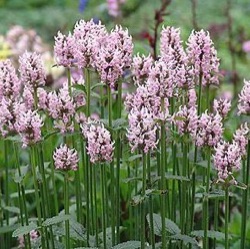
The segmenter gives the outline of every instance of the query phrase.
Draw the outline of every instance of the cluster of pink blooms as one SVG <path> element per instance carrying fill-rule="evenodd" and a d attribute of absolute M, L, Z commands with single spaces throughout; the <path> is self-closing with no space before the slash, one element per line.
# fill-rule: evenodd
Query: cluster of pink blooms
<path fill-rule="evenodd" d="M 71 170 L 76 171 L 78 168 L 78 162 L 79 160 L 77 152 L 75 149 L 70 149 L 66 144 L 64 145 L 60 144 L 62 145 L 54 151 L 53 156 L 55 168 L 58 170 L 67 171 Z"/>
<path fill-rule="evenodd" d="M 55 40 L 54 52 L 57 65 L 61 65 L 65 67 L 69 67 L 76 66 L 80 68 L 84 68 L 90 66 L 97 70 L 101 78 L 101 80 L 112 88 L 114 88 L 115 84 L 119 78 L 123 76 L 125 69 L 130 67 L 132 60 L 133 45 L 131 35 L 130 37 L 127 30 L 123 30 L 121 26 L 116 26 L 115 29 L 108 33 L 105 28 L 99 21 L 96 25 L 92 19 L 90 22 L 81 21 L 76 24 L 74 30 L 73 35 L 69 34 L 68 36 L 64 35 L 59 32 Z"/>
<path fill-rule="evenodd" d="M 194 76 L 198 77 L 202 77 L 202 85 L 205 86 L 211 84 L 219 85 L 219 78 L 218 80 L 219 73 L 219 60 L 217 57 L 217 53 L 214 47 L 211 39 L 208 32 L 202 31 L 193 31 L 188 40 L 187 54 L 190 62 L 194 68 L 193 70 Z"/>
<path fill-rule="evenodd" d="M 30 236 L 31 244 L 34 244 L 37 240 L 39 236 L 37 231 L 36 230 L 32 230 L 32 232 L 31 230 L 29 234 Z M 26 247 L 25 246 L 24 236 L 19 236 L 18 239 L 18 248 L 22 249 Z"/>
<path fill-rule="evenodd" d="M 86 139 L 87 143 L 87 150 L 88 154 L 90 157 L 90 161 L 93 163 L 102 162 L 106 162 L 104 161 L 110 162 L 113 160 L 114 142 L 112 142 L 110 133 L 104 126 L 104 125 L 98 122 L 93 122 L 89 121 L 89 122 L 82 125 L 81 124 L 82 132 L 83 134 Z"/>
<path fill-rule="evenodd" d="M 121 5 L 125 3 L 126 0 L 107 0 L 107 4 L 108 10 L 109 15 L 115 17 L 119 16 L 121 14 L 121 10 L 120 9 Z"/>
<path fill-rule="evenodd" d="M 247 152 L 246 151 L 246 147 L 248 143 L 248 141 L 247 137 L 249 133 L 249 129 L 247 123 L 243 123 L 245 124 L 242 124 L 240 128 L 236 130 L 234 136 L 234 140 L 238 145 L 240 149 L 241 155 L 244 156 L 245 156 Z"/>
<path fill-rule="evenodd" d="M 147 153 L 151 150 L 155 149 L 157 145 L 158 141 L 157 140 L 156 133 L 157 127 L 154 119 L 152 114 L 146 107 L 142 107 L 140 110 L 133 108 L 130 112 L 128 116 L 129 125 L 128 132 L 127 136 L 131 147 L 131 151 L 133 152 L 137 149 L 141 150 L 145 153 Z"/>
<path fill-rule="evenodd" d="M 172 119 L 174 124 L 177 126 L 178 132 L 182 135 L 186 134 L 190 134 L 193 139 L 196 135 L 196 134 L 198 123 L 198 118 L 197 111 L 196 107 L 193 106 L 189 108 L 186 106 L 180 106 L 179 110 L 178 112 L 174 114 Z"/>
<path fill-rule="evenodd" d="M 244 80 L 244 85 L 242 89 L 240 94 L 239 94 L 238 113 L 241 114 L 246 114 L 246 115 L 250 114 L 250 81 Z"/>
<path fill-rule="evenodd" d="M 200 118 L 199 117 L 198 123 L 197 132 L 195 140 L 197 146 L 201 147 L 204 146 L 208 146 L 213 147 L 217 145 L 221 139 L 223 130 L 222 123 L 222 118 L 218 113 L 214 114 L 210 113 L 208 115 L 207 110 L 204 114 L 203 112 Z"/>
<path fill-rule="evenodd" d="M 225 98 L 220 98 L 219 100 L 215 99 L 213 103 L 213 109 L 215 113 L 218 112 L 221 117 L 224 118 L 226 117 L 231 108 L 231 101 L 229 99 Z"/>
<path fill-rule="evenodd" d="M 42 119 L 39 114 L 35 111 L 29 110 L 25 110 L 20 113 L 20 116 L 16 124 L 16 128 L 19 133 L 20 134 L 23 145 L 23 147 L 27 147 L 27 146 L 35 144 L 41 140 L 41 129 L 43 125 L 43 123 Z"/>

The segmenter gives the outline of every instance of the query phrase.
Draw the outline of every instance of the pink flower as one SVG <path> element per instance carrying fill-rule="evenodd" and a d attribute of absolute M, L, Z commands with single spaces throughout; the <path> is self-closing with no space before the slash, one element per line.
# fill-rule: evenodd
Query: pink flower
<path fill-rule="evenodd" d="M 73 118 L 75 114 L 75 107 L 76 107 L 73 99 L 69 94 L 68 85 L 64 84 L 63 88 L 59 89 L 58 93 L 55 91 L 48 93 L 47 98 L 47 106 L 49 115 L 54 119 L 55 119 L 55 123 L 54 123 L 56 128 L 59 128 L 61 133 L 64 133 L 68 131 L 73 131 L 74 129 Z"/>
<path fill-rule="evenodd" d="M 180 107 L 178 112 L 174 114 L 172 119 L 174 124 L 177 126 L 178 132 L 182 135 L 186 134 L 190 134 L 192 136 L 190 137 L 195 137 L 198 124 L 198 120 L 197 111 L 196 107 L 187 108 L 186 106 L 180 106 Z"/>
<path fill-rule="evenodd" d="M 55 60 L 58 66 L 71 67 L 75 65 L 76 63 L 75 54 L 76 56 L 77 50 L 77 44 L 74 36 L 72 36 L 70 32 L 68 35 L 69 36 L 64 35 L 59 31 L 56 37 L 55 38 L 54 52 Z"/>
<path fill-rule="evenodd" d="M 161 59 L 166 63 L 167 67 L 171 69 L 173 72 L 174 76 L 173 80 L 175 81 L 174 85 L 178 85 L 178 86 L 183 88 L 184 87 L 189 88 L 193 85 L 192 68 L 188 66 L 187 61 L 188 63 L 188 59 L 186 54 L 182 45 L 182 42 L 180 36 L 180 30 L 181 29 L 168 26 L 169 27 L 163 28 L 163 29 L 161 33 L 160 45 L 161 55 Z"/>
<path fill-rule="evenodd" d="M 207 114 L 207 110 L 205 113 L 203 113 L 199 119 L 198 123 L 198 127 L 196 137 L 196 145 L 200 147 L 204 146 L 208 146 L 212 147 L 217 145 L 221 139 L 223 130 L 222 125 L 222 118 L 218 113 L 214 114 Z"/>
<path fill-rule="evenodd" d="M 80 20 L 80 21 L 76 23 L 74 30 L 73 36 L 74 36 L 77 48 L 75 52 L 76 63 L 79 68 L 83 68 L 91 66 L 93 67 L 94 65 L 94 57 L 95 59 L 97 53 L 100 48 L 102 43 L 105 39 L 107 35 L 107 32 L 105 26 L 101 24 L 101 22 L 100 21 L 97 25 L 93 20 L 86 22 L 84 20 Z"/>
<path fill-rule="evenodd" d="M 202 31 L 192 31 L 192 32 L 188 40 L 187 54 L 190 63 L 194 68 L 193 72 L 193 76 L 198 79 L 201 74 L 202 76 L 202 85 L 204 86 L 212 84 L 218 85 L 219 83 L 218 74 L 219 76 L 219 60 L 217 57 L 217 52 L 214 47 L 211 39 L 208 32 Z"/>
<path fill-rule="evenodd" d="M 157 140 L 156 133 L 157 127 L 153 117 L 152 113 L 150 113 L 148 109 L 144 107 L 140 108 L 142 109 L 133 108 L 130 112 L 128 116 L 129 126 L 127 135 L 131 149 L 132 153 L 133 152 L 137 149 L 141 150 L 145 153 L 147 153 L 151 150 L 155 149 L 157 145 L 158 141 Z"/>
<path fill-rule="evenodd" d="M 40 86 L 44 86 L 45 85 L 45 81 L 46 75 L 44 66 L 40 55 L 36 53 L 37 52 L 31 53 L 25 52 L 22 56 L 21 55 L 19 60 L 20 66 L 20 70 L 19 68 L 21 80 L 28 88 L 34 89 Z"/>
<path fill-rule="evenodd" d="M 123 30 L 121 26 L 116 26 L 114 30 L 112 30 L 110 34 L 106 36 L 106 39 L 104 39 L 98 52 L 95 59 L 95 67 L 100 75 L 102 82 L 106 83 L 110 88 L 115 88 L 115 84 L 123 75 L 125 70 L 131 66 L 132 60 L 133 45 L 132 41 L 132 37 L 128 35 L 128 30 Z"/>
<path fill-rule="evenodd" d="M 219 143 L 218 143 L 216 147 L 215 148 L 215 154 L 213 155 L 215 168 L 218 172 L 218 176 L 219 180 L 224 181 L 230 176 L 233 178 L 234 182 L 236 181 L 234 179 L 232 175 L 233 171 L 237 171 L 240 169 L 241 163 L 241 152 L 239 147 L 237 143 L 233 142 L 234 143 L 229 143 L 224 141 Z"/>
<path fill-rule="evenodd" d="M 250 41 L 249 40 L 244 42 L 243 42 L 242 46 L 242 50 L 246 53 L 250 53 Z"/>
<path fill-rule="evenodd" d="M 116 17 L 120 15 L 121 14 L 120 5 L 125 3 L 126 0 L 107 0 L 108 12 L 110 16 Z"/>
<path fill-rule="evenodd" d="M 43 122 L 37 111 L 33 111 L 29 110 L 27 111 L 23 111 L 20 113 L 20 117 L 18 119 L 17 126 L 17 130 L 19 133 L 21 137 L 23 143 L 23 147 L 27 147 L 28 146 L 36 143 L 40 141 L 41 139 L 41 129 L 43 125 Z"/>
<path fill-rule="evenodd" d="M 143 55 L 141 56 L 138 55 L 133 58 L 132 71 L 133 78 L 135 85 L 141 85 L 145 84 L 146 79 L 147 80 L 150 68 L 151 68 L 153 63 L 153 59 L 150 54 L 147 57 Z"/>
<path fill-rule="evenodd" d="M 215 99 L 213 105 L 213 109 L 215 113 L 218 112 L 221 117 L 224 118 L 226 117 L 231 108 L 231 102 L 230 100 L 225 98 L 225 99 L 220 98 L 219 100 Z"/>
<path fill-rule="evenodd" d="M 238 111 L 239 109 L 238 114 L 246 114 L 246 115 L 250 114 L 250 81 L 244 80 L 244 85 L 242 89 L 240 94 L 239 94 Z"/>
<path fill-rule="evenodd" d="M 32 232 L 31 230 L 29 234 L 30 236 L 31 244 L 34 244 L 37 240 L 39 236 L 37 231 L 36 230 L 32 230 Z M 18 244 L 19 242 L 18 248 L 22 249 L 26 247 L 25 246 L 24 236 L 19 236 L 18 239 Z"/>
<path fill-rule="evenodd" d="M 189 89 L 187 93 L 188 97 L 188 107 L 196 107 L 197 105 L 196 106 L 197 97 L 195 89 Z"/>
<path fill-rule="evenodd" d="M 57 148 L 53 154 L 53 158 L 55 167 L 55 169 L 60 170 L 67 171 L 71 170 L 75 171 L 78 169 L 78 165 L 77 165 L 79 160 L 77 152 L 75 149 L 72 149 L 68 148 L 66 144 L 64 145 L 61 144 L 59 148 Z"/>
<path fill-rule="evenodd" d="M 234 140 L 237 145 L 238 143 L 238 145 L 240 149 L 241 155 L 244 156 L 247 154 L 246 149 L 248 142 L 248 137 L 247 137 L 249 133 L 249 128 L 247 124 L 248 123 L 243 123 L 240 128 L 236 130 L 236 132 L 234 134 Z"/>
<path fill-rule="evenodd" d="M 111 136 L 109 131 L 108 130 L 104 128 L 104 125 L 98 122 L 89 122 L 89 123 L 81 125 L 83 135 L 87 140 L 87 147 L 88 155 L 90 156 L 90 160 L 92 163 L 103 162 L 111 162 L 113 159 L 114 144 L 111 140 Z"/>
<path fill-rule="evenodd" d="M 18 78 L 15 69 L 10 60 L 6 60 L 4 61 L 0 61 L 0 101 L 3 97 L 10 98 L 17 98 L 20 94 L 21 86 L 21 82 Z"/>

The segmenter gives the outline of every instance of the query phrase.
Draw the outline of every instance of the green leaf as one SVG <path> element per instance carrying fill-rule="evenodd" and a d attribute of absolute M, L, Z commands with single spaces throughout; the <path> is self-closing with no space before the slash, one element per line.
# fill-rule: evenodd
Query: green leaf
<path fill-rule="evenodd" d="M 207 232 L 207 236 L 212 239 L 220 240 L 224 240 L 225 238 L 225 234 L 221 232 L 217 231 L 209 230 Z M 196 237 L 203 238 L 204 236 L 204 230 L 194 230 L 196 231 L 192 231 L 191 234 L 191 235 Z M 229 234 L 229 239 L 233 238 L 230 235 Z"/>
<path fill-rule="evenodd" d="M 114 120 L 112 124 L 113 125 L 112 129 L 113 127 L 113 130 L 118 130 L 124 128 L 126 128 L 127 121 L 125 120 L 127 119 L 121 118 L 119 119 Z"/>
<path fill-rule="evenodd" d="M 114 249 L 136 249 L 140 248 L 141 244 L 141 242 L 139 241 L 128 241 L 117 245 L 111 248 Z"/>
<path fill-rule="evenodd" d="M 18 207 L 10 206 L 5 206 L 1 208 L 3 208 L 3 209 L 8 211 L 12 213 L 20 214 L 20 209 Z"/>
<path fill-rule="evenodd" d="M 13 231 L 17 229 L 19 226 L 19 224 L 14 224 L 12 225 L 11 225 L 0 227 L 0 234 L 8 233 Z"/>
<path fill-rule="evenodd" d="M 85 229 L 82 225 L 83 224 L 81 224 L 74 219 L 72 218 L 70 218 L 70 226 L 74 232 L 73 234 L 74 236 L 77 240 L 86 241 L 86 237 L 85 234 L 86 230 Z"/>
<path fill-rule="evenodd" d="M 21 173 L 19 176 L 19 171 L 17 170 L 15 171 L 15 175 L 13 179 L 15 183 L 21 183 L 26 175 L 29 171 L 30 167 L 29 165 L 25 166 L 21 166 L 20 169 Z"/>
<path fill-rule="evenodd" d="M 45 135 L 44 134 L 43 140 L 45 140 L 54 135 L 55 134 L 59 133 L 59 131 L 55 131 L 48 133 Z"/>
<path fill-rule="evenodd" d="M 153 221 L 154 231 L 155 235 L 160 236 L 162 236 L 162 220 L 161 216 L 157 214 L 153 214 Z M 177 234 L 181 233 L 181 231 L 180 229 L 172 220 L 165 218 L 166 229 L 169 233 L 173 234 Z M 150 220 L 149 213 L 146 217 L 149 224 Z"/>
<path fill-rule="evenodd" d="M 200 166 L 204 168 L 207 168 L 208 163 L 207 160 L 203 160 L 205 161 L 202 161 L 195 163 L 196 166 Z"/>
<path fill-rule="evenodd" d="M 42 224 L 44 226 L 49 226 L 63 222 L 70 219 L 72 217 L 69 215 L 63 214 L 61 215 L 55 216 L 51 218 L 46 219 Z"/>
<path fill-rule="evenodd" d="M 132 177 L 124 179 L 123 178 L 123 182 L 126 183 L 138 181 L 141 181 L 143 179 L 140 177 Z"/>
<path fill-rule="evenodd" d="M 186 244 L 189 244 L 197 246 L 196 248 L 200 248 L 198 246 L 198 242 L 193 238 L 187 235 L 181 234 L 177 234 L 169 236 L 170 239 L 183 241 L 185 245 Z"/>
<path fill-rule="evenodd" d="M 83 91 L 86 95 L 86 89 L 85 85 L 81 84 L 76 84 L 72 85 L 72 88 L 74 88 L 78 90 Z"/>
<path fill-rule="evenodd" d="M 91 89 L 92 90 L 93 90 L 97 87 L 101 86 L 105 86 L 107 84 L 100 82 L 102 83 L 97 83 L 92 86 Z"/>
<path fill-rule="evenodd" d="M 33 189 L 27 189 L 29 190 L 25 190 L 25 195 L 34 193 L 36 191 Z M 13 192 L 15 193 L 10 194 L 10 198 L 17 198 L 18 196 L 18 192 Z"/>
<path fill-rule="evenodd" d="M 244 189 L 243 190 L 247 189 L 247 185 L 243 184 L 245 183 L 237 182 L 238 183 L 232 186 L 234 186 L 240 189 Z"/>
<path fill-rule="evenodd" d="M 137 159 L 142 158 L 142 154 L 139 154 L 131 156 L 128 158 L 128 162 L 131 162 Z"/>
<path fill-rule="evenodd" d="M 165 178 L 169 180 L 173 180 L 186 181 L 190 181 L 190 179 L 186 177 L 177 175 L 166 174 Z"/>
<path fill-rule="evenodd" d="M 26 226 L 22 226 L 18 228 L 13 232 L 12 237 L 16 237 L 28 234 L 29 233 L 31 233 L 29 232 L 38 228 L 38 226 L 34 223 L 30 223 L 30 224 Z"/>

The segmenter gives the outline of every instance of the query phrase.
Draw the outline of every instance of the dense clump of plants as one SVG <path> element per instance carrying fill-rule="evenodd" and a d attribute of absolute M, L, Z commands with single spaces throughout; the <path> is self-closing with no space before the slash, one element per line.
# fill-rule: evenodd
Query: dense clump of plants
<path fill-rule="evenodd" d="M 10 60 L 0 61 L 0 127 L 2 152 L 0 214 L 1 233 L 0 242 L 1 248 L 10 248 L 16 245 L 20 248 L 154 248 L 228 248 L 236 241 L 243 249 L 250 245 L 247 239 L 248 192 L 250 159 L 249 128 L 250 100 L 250 81 L 246 80 L 236 103 L 227 96 L 215 97 L 220 84 L 220 62 L 208 31 L 192 31 L 185 46 L 181 40 L 180 29 L 172 27 L 162 27 L 159 55 L 148 55 L 133 55 L 133 41 L 128 31 L 119 25 L 109 32 L 100 22 L 82 20 L 77 22 L 72 33 L 66 35 L 59 32 L 55 38 L 54 53 L 56 66 L 65 68 L 67 76 L 60 86 L 49 87 L 46 83 L 45 69 L 40 54 L 27 52 L 20 56 L 18 73 Z M 241 228 L 239 237 L 229 232 L 230 208 L 240 206 Z M 234 114 L 238 116 L 236 124 Z"/>

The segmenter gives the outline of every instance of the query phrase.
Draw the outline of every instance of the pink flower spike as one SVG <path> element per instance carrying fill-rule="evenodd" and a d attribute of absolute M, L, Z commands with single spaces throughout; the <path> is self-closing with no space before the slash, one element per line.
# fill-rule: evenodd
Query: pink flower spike
<path fill-rule="evenodd" d="M 33 53 L 25 52 L 22 56 L 21 55 L 19 60 L 20 66 L 20 70 L 19 68 L 20 73 L 21 81 L 28 87 L 32 89 L 38 88 L 39 86 L 43 86 L 45 85 L 45 81 L 46 75 L 44 66 L 40 55 L 35 52 Z"/>
<path fill-rule="evenodd" d="M 79 160 L 77 152 L 75 149 L 72 149 L 68 148 L 66 144 L 64 145 L 61 144 L 59 148 L 57 148 L 53 154 L 55 169 L 60 170 L 67 171 L 71 170 L 75 171 L 78 169 L 78 165 L 77 165 Z"/>
<path fill-rule="evenodd" d="M 250 81 L 244 80 L 244 85 L 242 89 L 240 95 L 239 93 L 238 110 L 239 110 L 238 112 L 239 116 L 240 114 L 244 114 L 249 115 L 250 113 Z"/>

